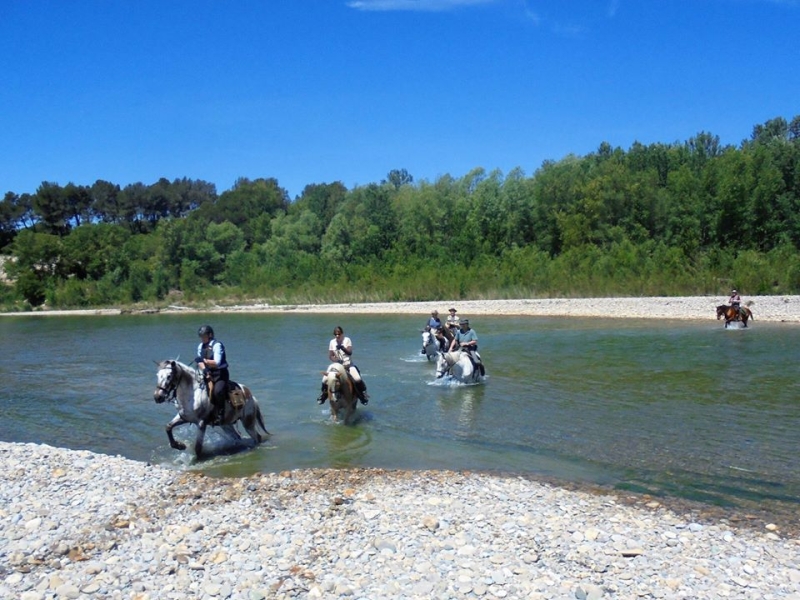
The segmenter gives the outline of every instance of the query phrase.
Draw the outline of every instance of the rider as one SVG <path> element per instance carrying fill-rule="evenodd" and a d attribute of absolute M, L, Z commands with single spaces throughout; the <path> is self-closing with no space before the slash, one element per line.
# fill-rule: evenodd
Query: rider
<path fill-rule="evenodd" d="M 476 332 L 470 328 L 470 323 L 468 319 L 462 319 L 459 324 L 460 329 L 455 334 L 450 346 L 449 351 L 453 351 L 457 347 L 461 350 L 469 353 L 477 351 L 478 339 Z"/>
<path fill-rule="evenodd" d="M 454 308 L 449 308 L 449 315 L 446 320 L 446 326 L 452 333 L 459 329 L 459 318 L 457 315 L 457 310 Z"/>
<path fill-rule="evenodd" d="M 330 362 L 340 363 L 346 368 L 355 385 L 356 394 L 361 402 L 366 405 L 369 399 L 365 384 L 356 365 L 351 362 L 351 357 L 353 352 L 352 343 L 349 337 L 345 337 L 343 330 L 340 326 L 336 326 L 333 332 L 334 338 L 330 341 L 328 354 Z M 317 400 L 317 404 L 324 404 L 328 391 L 325 378 L 323 377 L 321 389 L 321 393 Z"/>
<path fill-rule="evenodd" d="M 735 309 L 737 316 L 737 321 L 741 313 L 741 298 L 739 294 L 736 289 L 731 289 L 731 295 L 729 301 L 731 307 Z"/>
<path fill-rule="evenodd" d="M 436 336 L 437 332 L 441 330 L 442 324 L 437 310 L 433 310 L 429 319 L 423 331 L 429 331 Z M 425 346 L 422 347 L 421 354 L 426 354 Z"/>
<path fill-rule="evenodd" d="M 220 341 L 215 339 L 213 328 L 209 325 L 204 325 L 199 328 L 198 333 L 201 341 L 197 349 L 197 355 L 195 359 L 199 369 L 203 372 L 204 378 L 208 385 L 209 395 L 212 407 L 212 412 L 209 418 L 210 423 L 215 424 L 219 422 L 224 414 L 224 407 L 228 392 L 229 370 L 224 345 Z"/>

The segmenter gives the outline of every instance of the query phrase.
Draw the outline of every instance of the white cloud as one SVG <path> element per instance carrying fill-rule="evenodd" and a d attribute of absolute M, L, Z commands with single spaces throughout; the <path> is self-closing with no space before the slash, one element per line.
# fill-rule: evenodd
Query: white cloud
<path fill-rule="evenodd" d="M 445 11 L 466 6 L 471 6 L 494 3 L 498 0 L 354 0 L 346 3 L 348 7 L 364 11 L 421 11 L 436 12 Z"/>

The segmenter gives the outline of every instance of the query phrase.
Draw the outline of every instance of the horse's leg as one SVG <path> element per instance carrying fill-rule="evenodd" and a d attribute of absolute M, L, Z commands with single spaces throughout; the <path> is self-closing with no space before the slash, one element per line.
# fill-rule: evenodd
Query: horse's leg
<path fill-rule="evenodd" d="M 237 440 L 241 440 L 242 439 L 241 435 L 235 425 L 236 424 L 228 424 L 222 426 L 223 431 L 227 433 L 231 437 Z"/>
<path fill-rule="evenodd" d="M 201 457 L 202 451 L 202 447 L 207 425 L 205 421 L 201 421 L 198 427 L 198 433 L 195 442 L 195 454 L 198 459 Z"/>
<path fill-rule="evenodd" d="M 334 423 L 338 422 L 338 402 L 333 394 L 329 390 L 329 395 L 328 399 L 330 408 L 331 419 Z"/>
<path fill-rule="evenodd" d="M 166 431 L 171 447 L 178 450 L 186 450 L 186 445 L 181 442 L 177 441 L 174 437 L 172 430 L 176 427 L 183 424 L 187 423 L 187 421 L 183 420 L 180 415 L 176 415 L 168 424 L 166 427 Z"/>

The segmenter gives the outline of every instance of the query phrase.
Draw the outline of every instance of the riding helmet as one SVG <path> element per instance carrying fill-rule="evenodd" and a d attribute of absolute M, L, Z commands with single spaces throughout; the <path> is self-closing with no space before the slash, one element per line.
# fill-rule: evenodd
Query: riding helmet
<path fill-rule="evenodd" d="M 199 328 L 198 332 L 198 336 L 202 336 L 207 335 L 211 338 L 215 337 L 214 336 L 213 328 L 209 325 L 204 325 Z"/>

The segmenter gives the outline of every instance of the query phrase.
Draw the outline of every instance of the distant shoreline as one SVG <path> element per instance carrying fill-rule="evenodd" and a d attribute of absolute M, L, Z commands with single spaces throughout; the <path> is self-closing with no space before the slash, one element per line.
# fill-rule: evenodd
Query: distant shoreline
<path fill-rule="evenodd" d="M 717 296 L 690 296 L 686 297 L 652 297 L 523 299 L 407 302 L 275 305 L 257 303 L 228 306 L 188 307 L 175 305 L 158 309 L 117 309 L 113 308 L 66 310 L 47 310 L 13 313 L 0 313 L 0 316 L 112 316 L 126 314 L 222 314 L 226 313 L 343 314 L 349 313 L 370 314 L 427 314 L 436 309 L 444 317 L 450 307 L 455 307 L 461 316 L 523 316 L 616 318 L 639 319 L 715 320 L 715 307 L 725 302 L 725 298 Z M 800 323 L 800 295 L 778 295 L 774 296 L 744 296 L 744 302 L 753 310 L 754 321 Z"/>

